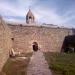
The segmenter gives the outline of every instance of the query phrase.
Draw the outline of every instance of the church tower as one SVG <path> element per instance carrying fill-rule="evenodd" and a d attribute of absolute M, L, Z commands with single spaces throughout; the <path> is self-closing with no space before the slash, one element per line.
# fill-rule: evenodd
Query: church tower
<path fill-rule="evenodd" d="M 35 21 L 34 15 L 32 13 L 30 9 L 29 10 L 26 16 L 26 23 L 29 24 L 33 24 Z"/>

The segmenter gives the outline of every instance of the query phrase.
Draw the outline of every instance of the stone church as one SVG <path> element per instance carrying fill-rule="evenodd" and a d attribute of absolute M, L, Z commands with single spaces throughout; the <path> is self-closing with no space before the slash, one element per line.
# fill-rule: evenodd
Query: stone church
<path fill-rule="evenodd" d="M 68 35 L 72 35 L 72 30 L 68 28 L 64 28 L 54 27 L 47 27 L 46 25 L 44 26 L 45 25 L 40 25 L 36 24 L 35 20 L 35 16 L 33 14 L 30 9 L 29 10 L 26 16 L 26 24 L 25 25 L 21 24 L 17 25 L 8 24 L 9 28 L 11 29 L 12 35 L 12 39 L 13 47 L 15 51 L 26 52 L 32 52 L 33 50 L 33 45 L 35 42 L 38 46 L 38 49 L 42 51 L 58 52 L 61 52 L 61 48 L 64 40 L 64 37 Z"/>
<path fill-rule="evenodd" d="M 61 52 L 61 50 L 65 36 L 72 35 L 73 33 L 72 34 L 72 29 L 70 28 L 64 28 L 52 26 L 48 26 L 43 24 L 42 25 L 36 24 L 35 19 L 36 19 L 34 15 L 33 14 L 29 8 L 29 10 L 26 16 L 26 24 L 21 24 L 7 23 L 4 21 L 2 17 L 0 17 L 0 62 L 1 60 L 0 66 L 0 70 L 2 69 L 3 65 L 7 60 L 9 56 L 9 52 L 13 47 L 14 51 L 23 53 L 26 52 L 31 52 L 39 50 L 46 52 L 48 51 L 51 52 Z"/>

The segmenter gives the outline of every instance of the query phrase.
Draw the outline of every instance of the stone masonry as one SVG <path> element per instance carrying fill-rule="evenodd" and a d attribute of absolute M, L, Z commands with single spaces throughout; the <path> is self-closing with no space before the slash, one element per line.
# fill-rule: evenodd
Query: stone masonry
<path fill-rule="evenodd" d="M 9 25 L 10 28 L 12 32 L 14 40 L 13 41 L 13 46 L 14 50 L 22 52 L 32 52 L 33 50 L 32 46 L 33 42 L 37 42 L 40 49 L 44 51 L 57 52 L 61 52 L 61 48 L 64 40 L 64 37 L 68 35 L 72 35 L 72 30 L 67 28 L 53 28 L 41 26 L 30 26 L 24 25 L 26 26 L 22 25 L 23 26 L 19 25 Z"/>
<path fill-rule="evenodd" d="M 11 50 L 12 44 L 11 38 L 11 34 L 10 30 L 6 24 L 3 20 L 1 16 L 0 17 L 0 72 L 3 66 L 7 60 L 9 56 L 9 50 Z"/>

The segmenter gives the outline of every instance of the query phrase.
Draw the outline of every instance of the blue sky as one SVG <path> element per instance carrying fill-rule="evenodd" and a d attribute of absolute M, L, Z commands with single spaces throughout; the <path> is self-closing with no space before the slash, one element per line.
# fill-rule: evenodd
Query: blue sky
<path fill-rule="evenodd" d="M 29 9 L 30 7 L 35 17 L 37 23 L 43 23 L 54 24 L 59 26 L 74 27 L 75 29 L 75 0 L 0 0 L 0 15 L 2 15 L 6 21 L 21 22 L 25 22 L 25 17 Z"/>

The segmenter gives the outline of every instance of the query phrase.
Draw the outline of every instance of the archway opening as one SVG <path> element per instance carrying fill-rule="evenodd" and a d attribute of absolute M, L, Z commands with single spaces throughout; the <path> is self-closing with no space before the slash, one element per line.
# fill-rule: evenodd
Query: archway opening
<path fill-rule="evenodd" d="M 38 51 L 38 43 L 37 42 L 33 42 L 33 51 Z"/>

